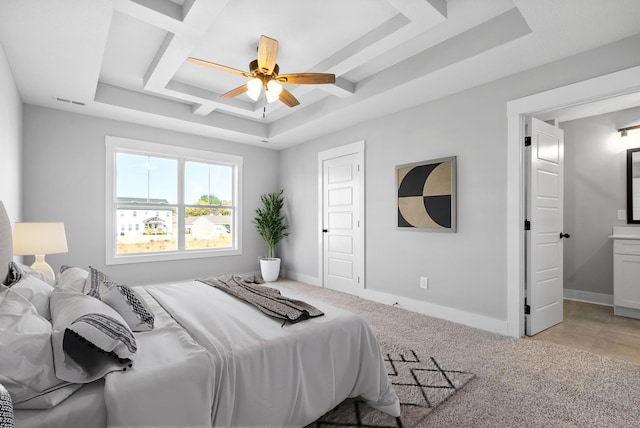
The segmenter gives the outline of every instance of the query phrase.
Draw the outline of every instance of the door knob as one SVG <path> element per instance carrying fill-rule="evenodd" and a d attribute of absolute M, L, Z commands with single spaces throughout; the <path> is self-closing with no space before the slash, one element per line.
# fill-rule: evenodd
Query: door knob
<path fill-rule="evenodd" d="M 565 234 L 567 233 L 563 234 L 561 231 L 560 235 L 559 235 L 561 239 L 564 238 L 568 239 L 569 237 L 570 239 L 570 234 Z"/>

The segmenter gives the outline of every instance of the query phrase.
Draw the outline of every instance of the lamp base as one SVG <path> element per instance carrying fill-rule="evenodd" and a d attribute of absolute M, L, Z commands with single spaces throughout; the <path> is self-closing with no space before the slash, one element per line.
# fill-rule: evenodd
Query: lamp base
<path fill-rule="evenodd" d="M 53 281 L 55 281 L 55 275 L 54 271 L 50 265 L 45 262 L 45 255 L 35 255 L 35 262 L 31 266 L 32 269 L 42 272 L 46 275 Z"/>

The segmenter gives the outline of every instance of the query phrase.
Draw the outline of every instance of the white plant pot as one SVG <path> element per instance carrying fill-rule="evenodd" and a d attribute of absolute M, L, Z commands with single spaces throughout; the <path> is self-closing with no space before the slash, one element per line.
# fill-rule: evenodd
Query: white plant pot
<path fill-rule="evenodd" d="M 267 282 L 273 282 L 277 280 L 279 276 L 281 262 L 280 258 L 261 258 L 260 261 L 261 274 L 264 281 Z"/>

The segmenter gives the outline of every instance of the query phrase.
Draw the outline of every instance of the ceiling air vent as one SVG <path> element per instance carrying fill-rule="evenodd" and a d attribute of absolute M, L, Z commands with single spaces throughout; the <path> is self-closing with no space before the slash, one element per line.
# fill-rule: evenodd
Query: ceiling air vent
<path fill-rule="evenodd" d="M 59 97 L 55 97 L 55 100 L 61 102 L 73 104 L 81 106 L 85 106 L 85 103 L 83 102 L 72 100 L 67 99 Z"/>

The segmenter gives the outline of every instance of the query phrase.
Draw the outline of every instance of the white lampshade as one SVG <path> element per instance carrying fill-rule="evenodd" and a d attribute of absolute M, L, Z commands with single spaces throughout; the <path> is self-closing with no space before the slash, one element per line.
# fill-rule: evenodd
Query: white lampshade
<path fill-rule="evenodd" d="M 17 222 L 14 227 L 13 242 L 14 255 L 24 255 L 47 254 L 63 253 L 68 251 L 64 223 L 60 222 Z"/>
<path fill-rule="evenodd" d="M 282 85 L 278 82 L 274 80 L 270 80 L 267 85 L 266 92 L 266 97 L 268 102 L 271 103 L 277 101 L 282 90 Z"/>
<path fill-rule="evenodd" d="M 14 227 L 13 240 L 13 251 L 14 255 L 34 255 L 37 261 L 30 267 L 48 274 L 52 279 L 56 279 L 52 269 L 44 260 L 44 255 L 49 254 L 64 253 L 68 251 L 64 223 L 60 222 L 17 222 Z"/>
<path fill-rule="evenodd" d="M 254 78 L 248 81 L 247 83 L 247 87 L 248 87 L 247 93 L 250 98 L 255 101 L 257 101 L 260 95 L 262 86 L 262 80 L 258 78 Z"/>

